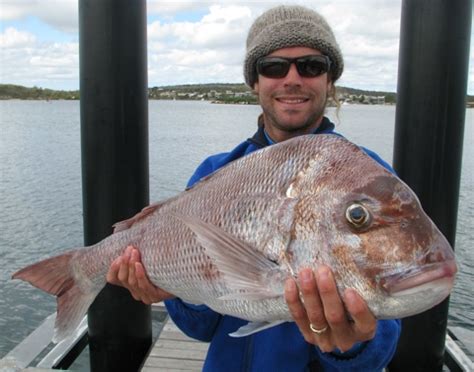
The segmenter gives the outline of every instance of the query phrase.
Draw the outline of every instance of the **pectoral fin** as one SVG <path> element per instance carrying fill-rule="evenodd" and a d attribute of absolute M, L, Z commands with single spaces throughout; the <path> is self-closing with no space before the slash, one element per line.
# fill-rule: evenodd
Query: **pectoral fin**
<path fill-rule="evenodd" d="M 228 233 L 221 228 L 196 218 L 173 214 L 189 227 L 195 234 L 198 241 L 205 249 L 206 253 L 211 259 L 223 276 L 227 286 L 233 292 L 220 298 L 224 300 L 237 299 L 258 300 L 282 295 L 282 293 L 277 293 L 268 286 L 267 274 L 272 271 L 279 270 L 279 266 L 247 243 L 239 239 Z"/>
<path fill-rule="evenodd" d="M 261 321 L 263 322 L 250 322 L 244 326 L 240 327 L 237 331 L 234 332 L 229 334 L 229 336 L 234 337 L 242 337 L 250 335 L 269 328 L 276 326 L 285 322 L 287 321 L 281 321 L 267 322 Z"/>

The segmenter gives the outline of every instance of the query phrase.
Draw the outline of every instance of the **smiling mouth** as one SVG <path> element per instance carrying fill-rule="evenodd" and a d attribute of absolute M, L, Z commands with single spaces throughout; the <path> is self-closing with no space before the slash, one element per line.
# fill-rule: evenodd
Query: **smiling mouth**
<path fill-rule="evenodd" d="M 288 104 L 300 104 L 309 101 L 309 99 L 308 98 L 298 97 L 277 97 L 276 100 L 281 103 Z"/>

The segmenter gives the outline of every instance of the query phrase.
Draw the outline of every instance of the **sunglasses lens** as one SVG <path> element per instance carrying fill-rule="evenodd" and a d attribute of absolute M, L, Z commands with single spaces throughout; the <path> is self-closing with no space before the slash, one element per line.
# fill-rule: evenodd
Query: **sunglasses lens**
<path fill-rule="evenodd" d="M 270 78 L 282 78 L 286 76 L 290 68 L 291 63 L 295 63 L 299 74 L 303 77 L 317 77 L 329 71 L 330 67 L 330 61 L 328 57 L 320 55 L 312 55 L 296 58 L 272 57 L 266 57 L 262 58 L 257 61 L 257 72 L 263 76 Z"/>
<path fill-rule="evenodd" d="M 257 69 L 258 73 L 266 77 L 271 78 L 280 78 L 286 76 L 289 70 L 290 64 L 287 60 L 276 58 L 269 58 L 265 59 L 260 59 L 257 64 Z"/>
<path fill-rule="evenodd" d="M 329 62 L 325 57 L 321 58 L 317 56 L 310 56 L 296 60 L 296 63 L 299 74 L 304 77 L 316 77 L 321 75 L 329 71 Z"/>

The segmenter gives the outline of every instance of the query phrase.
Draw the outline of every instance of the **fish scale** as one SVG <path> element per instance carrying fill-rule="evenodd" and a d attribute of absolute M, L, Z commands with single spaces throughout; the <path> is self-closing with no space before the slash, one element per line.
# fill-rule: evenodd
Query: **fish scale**
<path fill-rule="evenodd" d="M 263 149 L 230 163 L 202 180 L 193 187 L 172 198 L 149 206 L 132 218 L 115 225 L 114 234 L 93 246 L 72 251 L 29 266 L 15 273 L 12 277 L 22 279 L 58 297 L 58 313 L 54 340 L 60 340 L 72 332 L 95 297 L 106 283 L 106 274 L 111 263 L 130 243 L 140 250 L 142 261 L 149 277 L 154 284 L 187 302 L 205 304 L 219 313 L 235 316 L 252 322 L 232 335 L 244 336 L 292 319 L 284 298 L 284 281 L 306 267 L 314 269 L 324 263 L 332 268 L 341 296 L 346 288 L 355 288 L 366 301 L 373 314 L 380 319 L 408 316 L 426 310 L 443 300 L 452 289 L 456 267 L 452 250 L 445 238 L 423 211 L 415 194 L 398 178 L 376 162 L 357 146 L 338 135 L 320 135 L 300 136 Z"/>

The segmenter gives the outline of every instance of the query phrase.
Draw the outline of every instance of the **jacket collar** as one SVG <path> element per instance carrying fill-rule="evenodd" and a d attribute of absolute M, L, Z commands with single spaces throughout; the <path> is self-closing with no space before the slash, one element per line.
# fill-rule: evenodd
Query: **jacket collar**
<path fill-rule="evenodd" d="M 258 129 L 256 133 L 252 137 L 248 139 L 249 142 L 255 145 L 259 148 L 267 147 L 269 144 L 264 131 L 263 115 L 261 114 L 258 118 Z M 333 132 L 335 126 L 328 118 L 324 116 L 322 121 L 320 125 L 313 134 L 328 133 Z"/>

